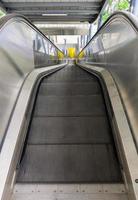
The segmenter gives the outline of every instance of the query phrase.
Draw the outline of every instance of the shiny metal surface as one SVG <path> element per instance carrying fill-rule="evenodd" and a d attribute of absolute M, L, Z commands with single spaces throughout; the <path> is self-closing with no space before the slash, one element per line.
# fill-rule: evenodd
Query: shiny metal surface
<path fill-rule="evenodd" d="M 58 56 L 59 49 L 58 49 L 45 37 L 39 32 L 35 29 L 33 25 L 29 24 L 29 22 L 23 18 L 14 16 L 10 18 L 4 23 L 4 19 L 0 21 L 0 28 L 1 26 L 0 33 L 0 147 L 1 147 L 10 117 L 14 107 L 18 95 L 24 81 L 27 76 L 34 68 L 39 67 L 54 65 L 59 63 Z"/>
<path fill-rule="evenodd" d="M 123 184 L 16 184 L 14 190 L 14 194 L 13 192 L 12 200 L 55 200 L 55 199 L 59 200 L 63 199 L 70 200 L 70 199 L 75 200 L 106 200 L 128 200 L 126 192 L 126 190 Z"/>
<path fill-rule="evenodd" d="M 133 135 L 134 140 L 138 149 L 138 20 L 133 15 L 126 13 L 120 13 L 120 12 L 111 16 L 109 20 L 105 23 L 87 46 L 83 50 L 80 54 L 84 54 L 84 58 L 79 60 L 82 62 L 97 63 L 95 64 L 105 68 L 109 70 L 113 77 L 117 86 L 125 108 Z"/>
<path fill-rule="evenodd" d="M 108 70 L 102 67 L 98 67 L 95 65 L 82 64 L 78 64 L 79 66 L 93 74 L 97 75 L 98 76 L 101 83 L 103 90 L 109 115 L 110 120 L 114 135 L 114 139 L 119 158 L 122 168 L 122 173 L 124 180 L 125 185 L 126 187 L 129 200 L 137 200 L 138 198 L 138 185 L 136 182 L 136 180 L 138 176 L 138 158 L 136 149 L 128 122 L 117 88 L 113 78 Z"/>
<path fill-rule="evenodd" d="M 31 113 L 32 110 L 31 110 L 34 99 L 39 82 L 43 76 L 45 76 L 65 66 L 67 64 L 59 64 L 61 65 L 57 65 L 38 69 L 33 70 L 28 76 L 24 82 L 15 107 L 5 138 L 1 151 L 0 156 L 0 200 L 9 200 L 12 193 L 13 188 L 16 175 L 16 169 L 23 146 L 26 135 L 26 129 L 27 129 Z M 30 101 L 31 98 L 31 103 Z M 29 107 L 29 112 L 28 110 Z"/>

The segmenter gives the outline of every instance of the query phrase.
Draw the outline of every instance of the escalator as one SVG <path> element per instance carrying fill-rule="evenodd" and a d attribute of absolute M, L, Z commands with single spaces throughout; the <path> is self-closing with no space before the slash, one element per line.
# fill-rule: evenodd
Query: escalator
<path fill-rule="evenodd" d="M 127 51 L 130 49 L 137 53 L 137 34 L 134 29 L 136 26 L 135 21 L 125 14 L 116 13 L 100 28 L 98 32 L 79 54 L 75 62 L 68 62 L 63 53 L 52 43 L 34 26 L 24 17 L 16 15 L 6 17 L 2 24 L 3 28 L 0 35 L 0 39 L 1 47 L 0 51 L 1 67 L 0 79 L 1 83 L 0 87 L 1 125 L 0 144 L 1 149 L 0 156 L 0 200 L 96 200 L 94 199 L 103 200 L 138 200 L 137 183 L 138 183 L 137 130 L 137 83 L 137 56 Z M 124 39 L 124 36 L 133 35 L 128 40 Z M 18 41 L 14 40 L 17 36 Z"/>
<path fill-rule="evenodd" d="M 43 78 L 39 87 L 35 105 L 33 110 L 32 119 L 29 129 L 25 149 L 21 161 L 17 179 L 17 183 L 118 183 L 122 182 L 119 163 L 117 157 L 113 139 L 112 131 L 109 122 L 105 104 L 100 84 L 97 78 L 94 76 L 74 65 L 70 65 L 47 77 Z"/>

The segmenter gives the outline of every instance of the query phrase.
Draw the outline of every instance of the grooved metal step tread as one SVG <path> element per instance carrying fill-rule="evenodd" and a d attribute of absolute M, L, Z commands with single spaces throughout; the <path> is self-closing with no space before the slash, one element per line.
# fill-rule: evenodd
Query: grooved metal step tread
<path fill-rule="evenodd" d="M 37 144 L 60 143 L 64 144 L 65 143 L 77 143 L 75 144 L 84 143 L 110 143 L 112 142 L 111 131 L 107 119 L 104 117 L 44 117 L 46 118 L 40 117 L 35 117 L 37 118 L 33 118 L 32 124 L 30 128 L 30 131 L 28 141 L 29 144 Z"/>
<path fill-rule="evenodd" d="M 34 115 L 37 116 L 90 116 L 92 115 L 101 116 L 105 115 L 105 107 L 103 103 L 103 100 L 101 95 L 97 95 L 81 96 L 83 95 L 77 96 L 47 96 L 39 95 L 37 100 L 36 103 Z"/>
<path fill-rule="evenodd" d="M 42 95 L 54 95 L 58 96 L 63 95 L 61 96 L 72 95 L 87 95 L 98 94 L 102 91 L 101 90 L 99 86 L 96 82 L 92 83 L 91 82 L 83 83 L 83 88 L 82 86 L 82 82 L 74 83 L 73 81 L 72 83 L 68 82 L 63 82 L 65 83 L 42 83 L 41 88 L 40 86 L 39 94 Z"/>
<path fill-rule="evenodd" d="M 21 169 L 18 175 L 18 182 L 27 182 L 50 183 L 55 182 L 61 183 L 88 182 L 105 183 L 116 182 L 121 181 L 115 153 L 113 149 L 112 145 L 108 144 L 94 145 L 85 145 L 27 145 L 26 151 L 23 159 Z"/>
<path fill-rule="evenodd" d="M 49 76 L 45 79 L 43 80 L 44 84 L 46 82 L 81 82 L 79 81 L 84 82 L 97 82 L 97 78 L 96 78 L 93 76 L 92 76 L 86 72 L 84 73 L 82 69 L 78 69 L 77 67 L 72 68 L 72 66 L 65 69 L 63 69 L 57 72 L 51 76 Z"/>

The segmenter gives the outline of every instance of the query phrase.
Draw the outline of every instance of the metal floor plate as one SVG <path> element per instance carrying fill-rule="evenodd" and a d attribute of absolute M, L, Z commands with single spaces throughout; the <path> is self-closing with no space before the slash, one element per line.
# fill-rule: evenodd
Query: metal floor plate
<path fill-rule="evenodd" d="M 63 184 L 65 185 L 59 184 L 31 184 L 17 184 L 14 189 L 14 194 L 13 192 L 12 200 L 64 200 L 62 199 L 69 200 L 128 200 L 127 195 L 123 184 L 72 184 Z"/>
<path fill-rule="evenodd" d="M 37 193 L 37 194 L 32 192 L 32 194 L 17 194 L 17 193 L 13 195 L 12 200 L 128 200 L 127 195 L 125 194 L 72 194 L 74 195 L 70 194 L 55 194 L 49 195 Z"/>
<path fill-rule="evenodd" d="M 98 79 L 94 76 L 76 66 L 68 66 L 43 79 L 39 88 L 31 123 L 28 132 L 28 138 L 23 156 L 21 161 L 17 179 L 17 183 L 114 183 L 121 182 L 122 178 L 121 177 L 120 169 L 114 145 L 111 128 L 108 121 L 105 104 L 103 97 L 101 88 Z"/>

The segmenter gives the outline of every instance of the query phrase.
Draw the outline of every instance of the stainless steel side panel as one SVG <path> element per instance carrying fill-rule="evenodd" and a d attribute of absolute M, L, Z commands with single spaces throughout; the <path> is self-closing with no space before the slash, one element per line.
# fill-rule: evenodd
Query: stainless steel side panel
<path fill-rule="evenodd" d="M 0 23 L 0 149 L 4 139 L 6 130 L 15 104 L 20 90 L 25 79 L 31 71 L 35 68 L 47 66 L 54 65 L 59 63 L 58 56 L 58 49 L 46 38 L 42 36 L 43 35 L 36 30 L 28 21 L 23 18 L 19 17 L 12 18 L 8 21 L 1 27 Z"/>
<path fill-rule="evenodd" d="M 128 118 L 136 145 L 138 149 L 138 19 L 130 14 L 126 13 L 116 13 L 108 20 L 94 37 L 89 44 L 83 50 L 84 54 L 85 54 L 84 58 L 79 61 L 83 62 L 96 63 L 96 65 L 101 66 L 109 70 L 112 75 L 119 90 Z"/>
<path fill-rule="evenodd" d="M 98 76 L 102 86 L 103 86 L 103 91 L 107 91 L 105 93 L 105 100 L 107 97 L 107 93 L 108 95 L 110 100 L 110 104 L 108 100 L 106 101 L 112 127 L 114 131 L 114 138 L 116 146 L 122 167 L 122 174 L 124 178 L 124 182 L 126 186 L 128 196 L 130 200 L 137 200 L 138 198 L 138 186 L 137 182 L 138 172 L 138 158 L 136 149 L 131 132 L 122 104 L 116 85 L 110 73 L 104 68 L 95 66 L 95 65 L 82 64 L 78 64 L 79 66 L 93 74 L 93 73 L 97 75 Z M 112 115 L 110 108 L 108 108 L 108 106 L 112 108 Z"/>
<path fill-rule="evenodd" d="M 30 36 L 25 37 L 25 33 L 29 31 L 28 29 L 30 29 L 25 25 L 24 24 L 24 30 L 22 30 L 23 27 L 22 27 L 20 22 L 14 22 L 8 25 L 0 31 L 0 125 L 0 143 L 2 141 L 7 124 L 14 105 L 20 89 L 23 82 L 25 78 L 28 74 L 34 67 L 34 61 L 32 47 L 31 43 L 32 41 L 30 37 Z"/>
<path fill-rule="evenodd" d="M 34 87 L 36 84 L 42 77 L 47 75 L 65 66 L 65 64 L 59 64 L 61 65 L 57 65 L 33 70 L 28 76 L 23 85 L 20 93 L 10 122 L 7 131 L 0 155 L 0 200 L 9 200 L 12 193 L 13 188 L 16 174 L 16 169 L 20 154 L 23 147 L 24 142 L 26 134 L 26 129 L 28 125 L 29 115 L 27 111 L 28 106 L 30 101 L 30 99 L 32 96 L 32 91 L 34 94 Z"/>

